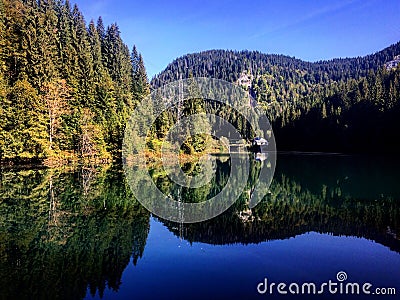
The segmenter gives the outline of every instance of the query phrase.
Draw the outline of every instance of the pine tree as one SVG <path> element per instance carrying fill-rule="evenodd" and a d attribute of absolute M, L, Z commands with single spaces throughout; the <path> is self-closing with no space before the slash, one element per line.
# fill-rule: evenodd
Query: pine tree
<path fill-rule="evenodd" d="M 139 54 L 136 48 L 136 46 L 133 46 L 131 56 L 132 70 L 133 84 L 132 88 L 134 95 L 136 99 L 140 100 L 140 98 L 149 94 L 150 92 L 149 81 L 148 83 L 147 73 L 145 68 L 143 59 L 141 54 Z"/>
<path fill-rule="evenodd" d="M 5 28 L 5 13 L 3 0 L 0 0 L 0 86 L 1 86 L 4 76 L 3 78 L 6 68 L 5 62 L 6 58 L 6 54 L 7 55 L 5 51 L 7 43 L 6 39 Z M 2 89 L 1 91 L 0 89 L 0 96 L 3 92 Z"/>
<path fill-rule="evenodd" d="M 77 70 L 75 70 L 75 76 L 77 76 L 78 82 L 78 90 L 74 96 L 81 105 L 85 107 L 89 107 L 93 106 L 95 89 L 94 80 L 93 64 L 92 57 L 90 50 L 90 43 L 88 39 L 88 35 L 83 15 L 75 4 L 72 12 L 73 22 L 73 26 L 74 38 L 72 42 L 77 54 L 78 60 Z"/>
<path fill-rule="evenodd" d="M 100 41 L 101 41 L 102 45 L 102 47 L 104 46 L 103 43 L 105 39 L 105 29 L 103 21 L 101 16 L 100 16 L 97 21 L 97 24 L 96 29 L 98 33 Z"/>
<path fill-rule="evenodd" d="M 118 155 L 121 144 L 126 121 L 134 106 L 135 101 L 141 97 L 139 93 L 133 97 L 134 78 L 129 50 L 120 37 L 118 26 L 113 23 L 105 33 L 103 21 L 100 16 L 96 26 L 92 21 L 87 29 L 84 17 L 75 4 L 72 10 L 69 0 L 23 0 L 0 0 L 0 134 L 2 138 L 0 142 L 0 156 L 13 157 L 28 157 L 30 152 L 33 157 L 44 157 L 54 154 L 53 150 L 72 150 L 82 155 L 82 132 L 93 129 L 95 133 L 91 138 L 95 141 L 97 154 L 107 156 L 106 149 Z M 37 123 L 38 128 L 25 120 L 25 116 Z M 30 113 L 36 101 L 36 114 Z M 144 65 L 140 73 L 145 77 Z M 30 137 L 22 136 L 28 132 Z M 84 117 L 90 115 L 90 120 Z M 29 145 L 21 140 L 26 140 Z"/>
<path fill-rule="evenodd" d="M 4 122 L 2 130 L 0 132 L 2 144 L 0 149 L 4 158 L 40 158 L 45 156 L 47 150 L 46 129 L 44 113 L 44 106 L 36 91 L 26 79 L 16 82 L 5 100 L 2 104 Z"/>
<path fill-rule="evenodd" d="M 26 55 L 21 45 L 21 38 L 23 34 L 23 28 L 25 21 L 25 11 L 23 3 L 20 1 L 15 1 L 3 0 L 4 10 L 5 14 L 4 19 L 4 25 L 7 29 L 4 34 L 5 46 L 2 51 L 7 54 L 5 58 L 6 71 L 8 74 L 8 80 L 11 86 L 23 76 L 23 68 L 26 64 Z"/>
<path fill-rule="evenodd" d="M 37 87 L 41 87 L 42 83 L 48 82 L 59 76 L 56 66 L 59 64 L 59 58 L 57 49 L 58 39 L 57 28 L 58 18 L 56 14 L 56 6 L 54 0 L 49 0 L 45 1 L 41 1 L 39 7 L 42 17 L 37 24 L 36 32 L 38 37 L 37 41 L 38 43 L 37 47 L 41 60 L 39 63 L 39 67 Z"/>
<path fill-rule="evenodd" d="M 72 16 L 70 4 L 68 0 L 66 0 L 64 4 L 58 6 L 58 22 L 57 31 L 59 35 L 58 51 L 58 55 L 60 58 L 60 63 L 58 66 L 58 70 L 61 78 L 64 78 L 68 83 L 70 87 L 75 91 L 78 87 L 78 83 L 75 77 L 74 73 L 77 68 L 77 53 L 74 47 L 72 42 L 73 38 L 76 38 L 72 29 L 73 27 Z"/>
<path fill-rule="evenodd" d="M 183 145 L 185 151 L 191 154 L 192 151 L 201 152 L 205 150 L 210 137 L 208 133 L 211 132 L 210 125 L 206 119 L 205 108 L 205 104 L 202 98 L 200 90 L 193 76 L 190 72 L 188 82 L 188 91 L 189 99 L 184 101 L 183 110 L 183 115 L 191 118 L 191 121 L 186 123 L 186 135 L 187 139 Z M 204 133 L 198 134 L 191 134 L 197 130 Z"/>

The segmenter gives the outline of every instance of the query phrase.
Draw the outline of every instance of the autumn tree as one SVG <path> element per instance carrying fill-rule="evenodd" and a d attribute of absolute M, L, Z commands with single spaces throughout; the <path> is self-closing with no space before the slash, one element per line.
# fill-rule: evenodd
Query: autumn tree
<path fill-rule="evenodd" d="M 54 139 L 56 138 L 57 132 L 61 125 L 63 115 L 68 113 L 70 109 L 68 102 L 71 98 L 70 91 L 69 87 L 67 85 L 65 80 L 61 79 L 61 80 L 54 81 L 46 83 L 43 85 L 41 90 L 43 94 L 42 97 L 47 109 L 48 121 L 49 148 L 49 150 L 54 150 Z"/>
<path fill-rule="evenodd" d="M 106 153 L 106 146 L 103 138 L 103 134 L 101 129 L 99 125 L 95 124 L 94 119 L 94 113 L 89 110 L 91 109 L 85 108 L 82 112 L 81 116 L 80 150 L 80 154 L 82 158 L 89 158 L 104 157 L 102 158 L 108 157 Z"/>

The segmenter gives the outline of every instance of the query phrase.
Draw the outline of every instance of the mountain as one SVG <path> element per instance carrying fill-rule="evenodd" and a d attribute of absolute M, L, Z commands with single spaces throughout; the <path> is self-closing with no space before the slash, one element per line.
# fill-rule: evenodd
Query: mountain
<path fill-rule="evenodd" d="M 225 80 L 243 86 L 257 101 L 259 106 L 265 109 L 274 129 L 278 149 L 285 150 L 360 152 L 380 151 L 387 152 L 397 152 L 396 142 L 399 126 L 396 119 L 399 114 L 400 82 L 400 69 L 393 62 L 400 53 L 400 41 L 383 50 L 363 57 L 334 59 L 326 61 L 308 62 L 288 56 L 249 51 L 213 50 L 186 55 L 176 59 L 150 81 L 153 89 L 180 78 L 197 77 L 210 77 Z"/>
<path fill-rule="evenodd" d="M 228 81 L 235 82 L 240 78 L 241 74 L 246 73 L 256 77 L 265 74 L 271 75 L 275 77 L 282 76 L 284 80 L 294 82 L 299 81 L 314 84 L 328 83 L 334 81 L 347 80 L 351 78 L 356 78 L 367 75 L 370 70 L 377 70 L 393 59 L 400 53 L 400 41 L 383 50 L 376 53 L 362 57 L 350 58 L 341 58 L 324 61 L 314 62 L 309 62 L 287 56 L 274 54 L 264 54 L 258 51 L 254 51 L 210 50 L 192 54 L 188 54 L 176 59 L 167 66 L 166 69 L 152 79 L 151 83 L 153 87 L 157 87 L 164 83 L 179 79 L 181 74 L 184 79 L 188 77 L 191 72 L 193 76 L 204 77 L 211 77 Z"/>

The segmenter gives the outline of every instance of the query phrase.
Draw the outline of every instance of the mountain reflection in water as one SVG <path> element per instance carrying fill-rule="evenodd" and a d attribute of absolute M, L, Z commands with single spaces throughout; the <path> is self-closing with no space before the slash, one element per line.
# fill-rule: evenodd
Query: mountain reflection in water
<path fill-rule="evenodd" d="M 134 199 L 120 165 L 98 167 L 39 169 L 1 169 L 0 181 L 0 298 L 53 298 L 84 298 L 87 292 L 101 296 L 107 288 L 118 292 L 124 271 L 131 262 L 136 266 L 146 251 L 146 243 L 149 234 L 151 214 Z M 261 164 L 268 163 L 268 158 L 257 157 L 251 161 L 251 171 L 246 189 L 236 203 L 220 216 L 205 222 L 190 224 L 180 224 L 158 219 L 170 232 L 191 244 L 197 242 L 216 245 L 253 244 L 290 238 L 309 232 L 328 233 L 333 235 L 362 237 L 383 245 L 400 254 L 400 188 L 397 183 L 397 171 L 400 165 L 398 161 L 374 157 L 307 155 L 279 155 L 274 178 L 267 195 L 262 202 L 252 209 L 247 207 Z M 223 187 L 229 175 L 229 158 L 216 159 L 216 174 L 208 184 L 198 189 L 182 188 L 173 183 L 162 168 L 155 167 L 149 171 L 154 181 L 164 193 L 180 197 L 183 202 L 201 202 L 217 194 Z M 192 175 L 200 171 L 196 164 L 187 163 L 183 168 L 186 173 Z"/>

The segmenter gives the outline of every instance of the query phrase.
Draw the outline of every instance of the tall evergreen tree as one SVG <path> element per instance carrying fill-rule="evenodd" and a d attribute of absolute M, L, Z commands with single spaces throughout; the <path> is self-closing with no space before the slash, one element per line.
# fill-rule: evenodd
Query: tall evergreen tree
<path fill-rule="evenodd" d="M 85 136 L 85 141 L 95 140 L 96 155 L 108 157 L 106 151 L 119 155 L 125 123 L 135 103 L 141 96 L 133 93 L 133 78 L 132 65 L 128 48 L 121 39 L 118 28 L 114 23 L 106 33 L 100 16 L 96 27 L 93 21 L 87 27 L 83 16 L 76 4 L 72 9 L 69 0 L 23 0 L 0 0 L 0 137 L 0 156 L 9 158 L 24 157 L 44 157 L 57 154 L 53 151 L 74 151 L 77 155 L 82 156 L 82 137 Z M 90 130 L 96 131 L 91 135 Z"/>
<path fill-rule="evenodd" d="M 150 90 L 149 82 L 147 76 L 147 75 L 142 56 L 137 50 L 136 46 L 134 45 L 132 50 L 131 57 L 132 68 L 133 76 L 132 74 L 133 80 L 133 84 L 132 89 L 136 99 L 140 99 L 141 96 L 149 94 Z"/>
<path fill-rule="evenodd" d="M 77 54 L 78 60 L 77 70 L 75 72 L 75 76 L 77 76 L 78 82 L 78 90 L 74 96 L 81 105 L 85 107 L 89 107 L 93 104 L 94 100 L 94 91 L 95 93 L 94 81 L 93 64 L 92 57 L 90 49 L 90 44 L 88 39 L 88 35 L 83 15 L 75 4 L 72 11 L 73 23 L 73 33 L 74 38 L 72 42 Z"/>
<path fill-rule="evenodd" d="M 23 79 L 16 82 L 10 90 L 8 96 L 2 104 L 4 122 L 2 130 L 0 132 L 2 144 L 1 152 L 4 158 L 18 158 L 22 159 L 31 158 L 42 158 L 47 155 L 48 143 L 46 137 L 46 121 L 44 117 L 44 113 L 45 107 L 43 103 L 40 99 L 37 92 L 27 80 Z"/>

